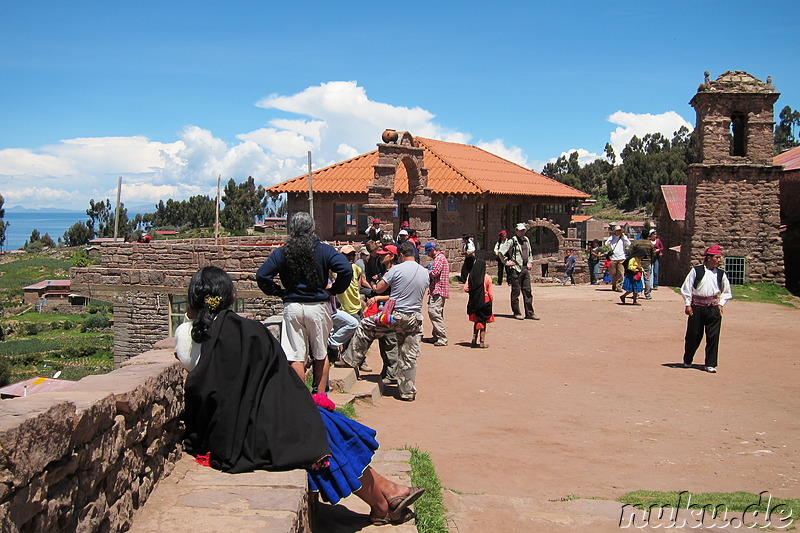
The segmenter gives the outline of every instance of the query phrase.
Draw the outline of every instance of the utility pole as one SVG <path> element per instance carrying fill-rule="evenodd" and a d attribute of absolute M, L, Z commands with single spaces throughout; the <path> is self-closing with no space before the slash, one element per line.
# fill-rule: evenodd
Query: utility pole
<path fill-rule="evenodd" d="M 120 215 L 121 193 L 122 178 L 120 175 L 118 178 L 118 186 L 116 203 L 114 235 L 114 241 L 116 242 L 118 235 L 119 219 Z"/>
<path fill-rule="evenodd" d="M 312 158 L 311 151 L 308 151 L 308 171 L 309 193 L 309 213 L 313 222 L 314 218 L 313 196 L 312 173 Z"/>
<path fill-rule="evenodd" d="M 218 175 L 217 192 L 216 200 L 215 219 L 215 244 L 219 244 L 219 221 L 220 199 L 220 193 L 221 175 L 222 174 Z"/>

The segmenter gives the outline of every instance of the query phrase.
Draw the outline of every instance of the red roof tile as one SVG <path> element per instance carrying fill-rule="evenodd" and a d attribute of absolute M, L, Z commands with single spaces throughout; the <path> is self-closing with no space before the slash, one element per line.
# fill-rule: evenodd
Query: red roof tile
<path fill-rule="evenodd" d="M 434 194 L 501 194 L 561 197 L 582 199 L 589 198 L 587 194 L 474 146 L 416 137 L 416 145 L 424 149 L 424 163 L 428 170 L 428 186 Z M 314 192 L 327 193 L 364 193 L 374 177 L 373 165 L 377 164 L 379 154 L 376 150 L 316 171 L 312 175 Z M 303 192 L 308 191 L 308 178 L 306 174 L 267 188 L 272 193 Z M 398 165 L 395 193 L 408 193 L 408 182 L 404 165 Z"/>
<path fill-rule="evenodd" d="M 54 391 L 66 388 L 75 384 L 75 381 L 43 377 L 35 377 L 0 388 L 0 395 L 5 396 L 21 397 L 23 396 Z"/>
<path fill-rule="evenodd" d="M 39 290 L 44 289 L 50 287 L 57 287 L 69 289 L 71 285 L 71 280 L 44 280 L 25 287 L 24 286 L 23 290 Z"/>
<path fill-rule="evenodd" d="M 662 185 L 661 190 L 665 200 L 666 205 L 672 220 L 685 220 L 686 208 L 686 185 Z"/>
<path fill-rule="evenodd" d="M 795 170 L 800 169 L 800 146 L 799 146 L 786 151 L 785 151 L 774 158 L 774 164 L 784 166 L 784 170 Z"/>

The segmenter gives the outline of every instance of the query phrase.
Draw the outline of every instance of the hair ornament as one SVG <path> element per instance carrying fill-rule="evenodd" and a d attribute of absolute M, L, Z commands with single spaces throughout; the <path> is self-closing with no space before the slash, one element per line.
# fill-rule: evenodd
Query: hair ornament
<path fill-rule="evenodd" d="M 222 302 L 222 297 L 218 296 L 213 296 L 209 295 L 204 297 L 204 302 L 208 310 L 212 312 L 216 311 L 219 307 Z"/>

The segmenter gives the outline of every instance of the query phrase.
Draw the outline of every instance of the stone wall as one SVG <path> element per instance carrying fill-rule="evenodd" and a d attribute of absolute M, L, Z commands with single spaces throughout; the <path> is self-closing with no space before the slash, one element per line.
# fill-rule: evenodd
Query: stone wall
<path fill-rule="evenodd" d="M 281 299 L 264 296 L 255 282 L 255 272 L 274 248 L 261 244 L 263 237 L 227 239 L 225 244 L 213 244 L 213 239 L 111 244 L 103 245 L 102 264 L 97 267 L 71 269 L 72 290 L 80 295 L 110 302 L 114 305 L 114 354 L 116 367 L 133 356 L 148 350 L 158 341 L 171 336 L 171 314 L 174 296 L 185 297 L 190 277 L 201 267 L 211 265 L 223 268 L 233 279 L 238 295 L 244 302 L 243 314 L 261 320 L 282 311 Z M 180 315 L 173 318 L 180 321 Z"/>
<path fill-rule="evenodd" d="M 779 202 L 779 180 L 782 167 L 763 167 L 747 165 L 713 165 L 695 164 L 688 168 L 686 225 L 687 229 L 681 251 L 684 272 L 688 272 L 690 265 L 703 259 L 703 250 L 713 244 L 719 244 L 727 257 L 743 257 L 746 261 L 746 279 L 751 282 L 770 281 L 784 284 L 784 262 L 781 238 L 779 232 L 780 221 Z"/>
<path fill-rule="evenodd" d="M 181 454 L 179 443 L 182 434 L 179 421 L 183 406 L 183 387 L 185 372 L 175 360 L 171 348 L 146 353 L 134 359 L 135 363 L 105 375 L 86 377 L 71 387 L 54 392 L 0 401 L 0 476 L 0 531 L 52 532 L 56 531 L 119 532 L 129 529 L 134 511 L 142 506 L 159 480 L 168 474 Z"/>

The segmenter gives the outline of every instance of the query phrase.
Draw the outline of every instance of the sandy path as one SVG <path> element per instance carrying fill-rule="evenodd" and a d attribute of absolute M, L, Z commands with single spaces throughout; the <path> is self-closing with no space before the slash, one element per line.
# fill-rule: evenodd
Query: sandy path
<path fill-rule="evenodd" d="M 722 326 L 719 372 L 715 374 L 673 366 L 681 361 L 685 318 L 680 297 L 665 286 L 654 293 L 654 299 L 636 307 L 617 304 L 617 294 L 588 284 L 574 287 L 534 287 L 535 308 L 542 321 L 517 321 L 510 317 L 509 287 L 496 287 L 494 308 L 497 320 L 488 331 L 489 350 L 470 349 L 471 327 L 465 316 L 466 296 L 455 287 L 445 310 L 450 346 L 440 348 L 425 344 L 419 361 L 417 402 L 404 403 L 387 396 L 376 407 L 360 406 L 359 420 L 378 429 L 382 447 L 418 446 L 431 454 L 444 486 L 460 493 L 447 495 L 452 531 L 463 533 L 489 531 L 618 530 L 619 506 L 587 502 L 550 502 L 569 496 L 611 498 L 636 489 L 769 492 L 776 497 L 800 497 L 800 386 L 800 311 L 777 305 L 730 302 Z M 375 346 L 369 360 L 377 371 L 379 360 Z M 702 347 L 694 362 L 702 364 Z"/>

